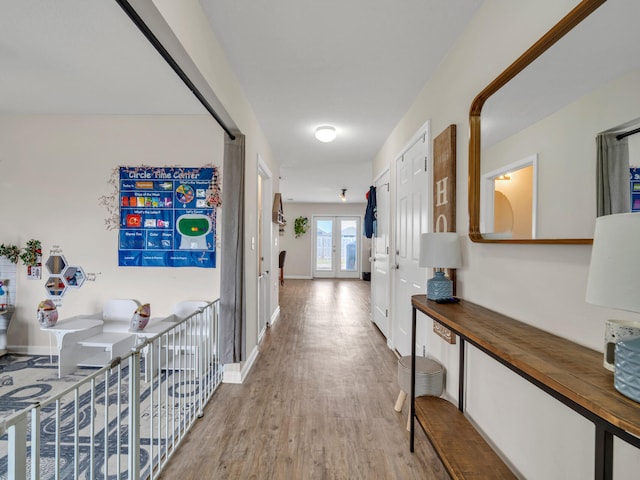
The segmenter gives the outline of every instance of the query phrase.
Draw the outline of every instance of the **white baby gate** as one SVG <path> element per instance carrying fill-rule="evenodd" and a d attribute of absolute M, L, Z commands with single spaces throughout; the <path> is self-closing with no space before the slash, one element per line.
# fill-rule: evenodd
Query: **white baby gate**
<path fill-rule="evenodd" d="M 182 320 L 175 318 L 169 329 L 160 334 L 141 341 L 130 353 L 97 370 L 64 391 L 42 402 L 15 413 L 0 423 L 0 435 L 8 434 L 7 478 L 11 480 L 72 479 L 152 479 L 158 476 L 210 399 L 222 380 L 222 365 L 218 363 L 219 341 L 219 299 L 208 304 Z"/>

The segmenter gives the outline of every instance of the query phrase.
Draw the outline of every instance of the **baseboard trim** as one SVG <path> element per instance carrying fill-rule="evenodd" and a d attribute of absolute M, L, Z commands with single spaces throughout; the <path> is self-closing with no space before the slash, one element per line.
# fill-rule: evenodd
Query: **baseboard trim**
<path fill-rule="evenodd" d="M 269 327 L 273 326 L 279 318 L 280 316 L 280 306 L 278 305 L 272 315 L 270 320 Z"/>
<path fill-rule="evenodd" d="M 258 348 L 256 345 L 246 361 L 238 363 L 224 364 L 223 383 L 238 384 L 242 384 L 247 377 L 259 354 Z"/>
<path fill-rule="evenodd" d="M 286 279 L 290 279 L 294 280 L 297 279 L 306 280 L 310 280 L 314 278 L 312 276 L 302 275 L 285 275 L 284 277 L 285 281 Z"/>
<path fill-rule="evenodd" d="M 10 353 L 26 355 L 57 355 L 57 350 L 55 346 L 50 347 L 44 346 L 12 346 L 7 346 L 7 353 Z"/>

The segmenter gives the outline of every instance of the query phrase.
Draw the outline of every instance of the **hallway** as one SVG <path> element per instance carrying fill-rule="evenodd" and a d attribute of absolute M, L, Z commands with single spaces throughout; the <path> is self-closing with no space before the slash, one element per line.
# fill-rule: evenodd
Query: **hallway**
<path fill-rule="evenodd" d="M 397 357 L 386 345 L 386 340 L 370 321 L 369 300 L 370 284 L 363 280 L 287 280 L 281 291 L 281 318 L 267 331 L 261 344 L 258 361 L 243 385 L 222 384 L 205 410 L 205 416 L 196 423 L 160 478 L 165 479 L 276 479 L 280 480 L 317 479 L 437 479 L 448 478 L 420 428 L 416 428 L 416 452 L 410 453 L 406 425 L 407 401 L 402 414 L 393 411 L 397 393 Z"/>

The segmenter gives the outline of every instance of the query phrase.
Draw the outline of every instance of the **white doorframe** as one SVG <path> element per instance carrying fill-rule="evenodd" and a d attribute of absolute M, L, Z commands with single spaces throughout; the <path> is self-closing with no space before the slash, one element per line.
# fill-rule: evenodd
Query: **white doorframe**
<path fill-rule="evenodd" d="M 259 188 L 257 228 L 258 234 L 257 244 L 258 250 L 257 258 L 258 262 L 258 273 L 257 284 L 258 300 L 257 305 L 258 337 L 256 341 L 260 341 L 270 321 L 273 291 L 278 285 L 273 281 L 278 276 L 273 274 L 273 225 L 271 216 L 273 196 L 272 175 L 269 169 L 260 154 L 257 154 Z"/>

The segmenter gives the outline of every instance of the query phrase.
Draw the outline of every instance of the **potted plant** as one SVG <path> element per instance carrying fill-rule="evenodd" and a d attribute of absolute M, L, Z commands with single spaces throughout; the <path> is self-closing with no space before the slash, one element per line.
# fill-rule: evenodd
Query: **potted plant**
<path fill-rule="evenodd" d="M 27 242 L 25 249 L 21 249 L 17 246 L 12 244 L 0 244 L 0 257 L 5 257 L 12 263 L 17 264 L 20 259 L 25 266 L 33 266 L 39 264 L 41 259 L 41 242 L 38 240 L 32 239 Z"/>
<path fill-rule="evenodd" d="M 6 245 L 4 243 L 0 245 L 0 257 L 4 257 L 8 259 L 12 263 L 16 264 L 20 256 L 20 249 L 18 246 L 10 244 Z"/>
<path fill-rule="evenodd" d="M 32 239 L 26 242 L 26 246 L 23 253 L 19 256 L 25 266 L 34 266 L 39 264 L 41 260 L 41 242 L 38 240 Z"/>
<path fill-rule="evenodd" d="M 307 217 L 300 216 L 295 219 L 294 225 L 294 229 L 295 237 L 298 238 L 303 235 L 308 231 L 309 227 L 309 221 Z"/>

